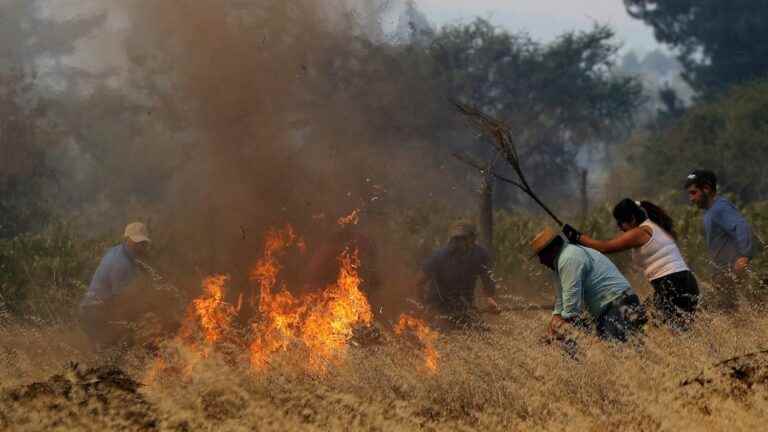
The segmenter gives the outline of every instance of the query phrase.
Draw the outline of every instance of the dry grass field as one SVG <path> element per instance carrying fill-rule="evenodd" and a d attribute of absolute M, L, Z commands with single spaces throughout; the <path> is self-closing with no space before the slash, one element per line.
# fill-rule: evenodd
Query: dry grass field
<path fill-rule="evenodd" d="M 730 315 L 703 313 L 691 332 L 677 335 L 664 328 L 648 328 L 642 343 L 611 347 L 586 336 L 580 338 L 576 360 L 564 354 L 560 347 L 541 343 L 541 336 L 548 318 L 546 312 L 509 312 L 489 319 L 491 331 L 482 334 L 457 332 L 441 335 L 435 344 L 440 356 L 437 373 L 430 373 L 417 346 L 400 338 L 388 338 L 384 344 L 367 347 L 351 346 L 342 361 L 322 375 L 308 373 L 300 355 L 275 355 L 266 371 L 254 372 L 246 360 L 224 349 L 190 362 L 185 348 L 166 347 L 164 363 L 185 362 L 185 370 L 166 368 L 157 373 L 157 361 L 135 350 L 108 359 L 88 353 L 83 335 L 70 328 L 5 328 L 0 337 L 0 430 L 221 430 L 225 431 L 348 430 L 550 430 L 554 431 L 657 430 L 762 430 L 768 419 L 768 360 L 760 354 L 718 365 L 721 361 L 765 348 L 768 320 L 764 312 L 744 308 Z M 121 369 L 87 370 L 107 364 Z M 79 362 L 77 373 L 66 363 Z"/>

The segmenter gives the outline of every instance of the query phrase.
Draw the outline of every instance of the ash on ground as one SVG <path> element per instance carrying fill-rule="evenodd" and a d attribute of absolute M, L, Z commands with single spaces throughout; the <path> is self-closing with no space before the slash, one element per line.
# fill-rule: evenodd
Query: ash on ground
<path fill-rule="evenodd" d="M 722 400 L 731 400 L 750 405 L 758 399 L 768 402 L 768 349 L 732 358 L 716 364 L 704 370 L 696 376 L 682 382 L 681 387 L 686 398 L 693 403 L 705 414 L 709 415 L 713 414 L 711 402 L 717 399 Z"/>
<path fill-rule="evenodd" d="M 38 382 L 6 390 L 0 396 L 0 429 L 33 431 L 68 430 L 102 431 L 106 430 L 149 431 L 158 430 L 158 417 L 155 409 L 138 391 L 141 385 L 119 369 L 112 367 L 100 367 L 81 371 L 76 364 L 68 366 L 62 374 L 56 375 L 43 382 Z"/>

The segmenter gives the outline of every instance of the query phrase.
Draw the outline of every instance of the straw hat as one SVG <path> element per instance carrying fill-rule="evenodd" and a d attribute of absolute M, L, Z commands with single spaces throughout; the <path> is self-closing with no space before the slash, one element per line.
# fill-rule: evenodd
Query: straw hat
<path fill-rule="evenodd" d="M 546 227 L 536 235 L 530 243 L 534 256 L 537 255 L 549 245 L 557 238 L 559 237 L 559 234 L 549 227 Z"/>
<path fill-rule="evenodd" d="M 124 233 L 124 237 L 129 239 L 137 243 L 146 242 L 150 242 L 146 225 L 142 223 L 136 222 L 127 225 Z"/>

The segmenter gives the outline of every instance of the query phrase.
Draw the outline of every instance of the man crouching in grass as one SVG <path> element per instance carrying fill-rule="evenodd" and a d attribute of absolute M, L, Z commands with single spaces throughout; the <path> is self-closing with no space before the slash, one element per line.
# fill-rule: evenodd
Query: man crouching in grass
<path fill-rule="evenodd" d="M 433 323 L 439 327 L 454 328 L 454 329 L 469 328 L 483 329 L 486 325 L 480 319 L 475 306 L 475 286 L 478 279 L 482 280 L 489 311 L 499 313 L 499 307 L 495 299 L 496 284 L 491 275 L 491 260 L 488 252 L 476 243 L 477 234 L 474 224 L 464 220 L 456 222 L 452 228 L 448 245 L 434 253 L 426 262 L 423 267 L 422 275 L 416 285 L 421 293 L 422 301 L 426 306 L 428 315 L 432 315 Z"/>
<path fill-rule="evenodd" d="M 593 322 L 601 339 L 611 341 L 626 342 L 632 334 L 640 332 L 646 321 L 646 315 L 638 297 L 626 279 L 606 256 L 592 249 L 569 243 L 548 227 L 538 234 L 531 243 L 534 253 L 542 264 L 554 271 L 556 278 L 556 291 L 555 306 L 548 330 L 550 337 L 562 339 L 565 327 L 575 324 L 585 308 Z"/>

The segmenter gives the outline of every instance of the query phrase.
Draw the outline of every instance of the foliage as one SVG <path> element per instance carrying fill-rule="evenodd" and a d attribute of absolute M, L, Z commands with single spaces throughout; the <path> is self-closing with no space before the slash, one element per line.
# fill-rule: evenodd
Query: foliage
<path fill-rule="evenodd" d="M 82 240 L 69 224 L 58 222 L 50 225 L 40 232 L 21 234 L 13 238 L 0 240 L 0 301 L 5 303 L 10 313 L 18 317 L 49 322 L 70 319 L 75 311 L 75 307 L 84 294 L 88 281 L 100 258 L 104 243 L 96 240 Z"/>
<path fill-rule="evenodd" d="M 684 77 L 694 90 L 707 98 L 733 85 L 765 77 L 768 71 L 768 8 L 759 2 L 740 0 L 725 2 L 717 0 L 624 0 L 627 11 L 633 16 L 653 27 L 657 40 L 671 45 L 680 51 L 678 58 L 684 67 Z"/>
<path fill-rule="evenodd" d="M 552 44 L 542 44 L 523 34 L 510 34 L 480 18 L 470 24 L 443 27 L 436 35 L 428 52 L 436 63 L 437 76 L 450 96 L 474 106 L 506 122 L 514 132 L 526 170 L 540 189 L 558 190 L 569 183 L 548 174 L 552 172 L 569 173 L 576 169 L 576 154 L 583 148 L 600 141 L 608 141 L 624 128 L 632 124 L 633 117 L 642 100 L 640 83 L 634 78 L 612 74 L 618 46 L 613 43 L 613 33 L 609 28 L 597 26 L 590 31 L 564 33 Z M 481 157 L 490 151 L 476 151 Z"/>
<path fill-rule="evenodd" d="M 670 130 L 650 135 L 640 143 L 636 151 L 636 159 L 647 179 L 653 179 L 653 184 L 681 185 L 686 174 L 694 168 L 707 168 L 717 173 L 722 190 L 734 193 L 738 198 L 747 202 L 766 198 L 768 181 L 763 174 L 768 160 L 765 151 L 765 143 L 768 138 L 768 82 L 762 81 L 735 88 L 719 99 L 710 103 L 700 104 L 693 108 Z"/>

